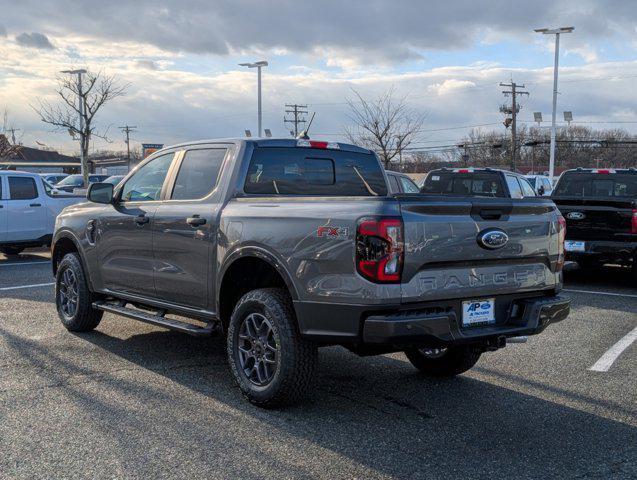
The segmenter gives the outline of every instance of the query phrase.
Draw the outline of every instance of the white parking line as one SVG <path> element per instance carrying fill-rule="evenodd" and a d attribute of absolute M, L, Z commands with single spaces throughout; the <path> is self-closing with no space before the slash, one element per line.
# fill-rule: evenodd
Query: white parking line
<path fill-rule="evenodd" d="M 592 371 L 603 372 L 607 372 L 615 361 L 621 354 L 625 350 L 637 339 L 637 327 L 636 327 L 605 352 L 595 364 L 588 369 Z"/>
<path fill-rule="evenodd" d="M 621 293 L 606 292 L 600 291 L 594 291 L 574 289 L 564 289 L 563 291 L 567 292 L 582 293 L 600 295 L 615 296 L 620 297 L 637 298 L 637 295 L 633 294 Z"/>
<path fill-rule="evenodd" d="M 52 282 L 48 283 L 35 284 L 27 285 L 16 286 L 6 287 L 0 287 L 0 291 L 7 291 L 21 289 L 34 288 L 39 287 L 50 286 L 55 285 L 55 282 Z"/>
<path fill-rule="evenodd" d="M 15 266 L 33 265 L 44 264 L 49 264 L 52 262 L 48 261 L 36 261 L 34 262 L 26 262 L 6 263 L 0 264 L 0 267 Z"/>

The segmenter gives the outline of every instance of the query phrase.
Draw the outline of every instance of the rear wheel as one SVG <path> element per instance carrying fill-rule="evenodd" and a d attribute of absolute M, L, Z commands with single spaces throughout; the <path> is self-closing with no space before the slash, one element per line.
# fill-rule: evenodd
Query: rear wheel
<path fill-rule="evenodd" d="M 280 289 L 259 289 L 247 293 L 239 301 L 233 311 L 228 328 L 227 337 L 227 353 L 231 370 L 244 395 L 253 404 L 267 408 L 279 407 L 297 402 L 304 396 L 312 381 L 317 362 L 317 349 L 316 345 L 303 339 L 298 332 L 292 305 L 287 293 Z"/>
<path fill-rule="evenodd" d="M 2 247 L 1 249 L 0 247 L 0 252 L 1 252 L 7 256 L 13 256 L 18 255 L 25 249 L 21 247 Z"/>
<path fill-rule="evenodd" d="M 61 260 L 56 273 L 56 306 L 59 317 L 62 323 L 68 331 L 83 332 L 93 330 L 100 322 L 103 312 L 92 307 L 95 298 L 89 287 L 79 258 L 76 253 L 69 253 Z"/>
<path fill-rule="evenodd" d="M 451 377 L 463 373 L 471 368 L 476 364 L 482 353 L 479 349 L 473 346 L 458 346 L 460 347 L 436 348 L 424 348 L 405 351 L 405 354 L 411 363 L 425 375 L 433 377 Z"/>

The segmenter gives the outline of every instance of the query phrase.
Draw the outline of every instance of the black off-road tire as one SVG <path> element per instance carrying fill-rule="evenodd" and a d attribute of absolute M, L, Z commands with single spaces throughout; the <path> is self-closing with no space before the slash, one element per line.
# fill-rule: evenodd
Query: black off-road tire
<path fill-rule="evenodd" d="M 405 354 L 414 367 L 416 367 L 422 374 L 432 377 L 452 377 L 465 372 L 473 367 L 479 359 L 482 353 L 480 350 L 472 346 L 460 346 L 458 347 L 449 347 L 445 353 L 439 357 L 431 358 L 422 353 L 420 349 L 416 349 L 405 351 Z"/>
<path fill-rule="evenodd" d="M 98 298 L 90 291 L 86 277 L 82 267 L 80 259 L 76 253 L 70 253 L 64 256 L 58 267 L 56 274 L 56 284 L 55 288 L 57 312 L 62 323 L 67 330 L 75 332 L 85 332 L 93 330 L 97 327 L 101 320 L 103 312 L 92 307 L 93 302 Z M 71 270 L 77 281 L 77 303 L 74 314 L 70 315 L 66 314 L 63 310 L 60 289 L 61 291 L 64 275 L 67 270 Z"/>
<path fill-rule="evenodd" d="M 292 303 L 287 292 L 281 289 L 268 288 L 254 290 L 247 293 L 238 301 L 231 316 L 227 332 L 227 352 L 230 369 L 244 396 L 253 404 L 265 408 L 273 408 L 286 406 L 299 402 L 305 395 L 312 384 L 317 363 L 317 345 L 302 338 L 299 332 Z M 268 320 L 277 339 L 277 365 L 270 382 L 264 386 L 254 385 L 241 367 L 239 355 L 239 333 L 244 320 L 253 313 L 261 314 Z"/>
<path fill-rule="evenodd" d="M 0 251 L 1 252 L 7 256 L 16 256 L 20 254 L 24 249 L 25 248 L 19 247 L 2 247 L 1 246 Z"/>

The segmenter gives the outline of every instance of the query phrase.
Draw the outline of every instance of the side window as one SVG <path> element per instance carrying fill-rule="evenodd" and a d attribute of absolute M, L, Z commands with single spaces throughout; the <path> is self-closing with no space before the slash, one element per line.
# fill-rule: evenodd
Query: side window
<path fill-rule="evenodd" d="M 519 183 L 516 177 L 511 175 L 506 175 L 506 179 L 508 187 L 510 192 L 511 198 L 522 198 L 523 196 L 521 188 Z"/>
<path fill-rule="evenodd" d="M 392 175 L 388 175 L 389 182 L 390 186 L 390 192 L 394 194 L 398 193 L 402 193 L 401 192 L 396 176 Z"/>
<path fill-rule="evenodd" d="M 141 167 L 126 183 L 123 187 L 120 199 L 123 201 L 150 201 L 159 199 L 164 181 L 174 156 L 174 152 L 157 157 Z"/>
<path fill-rule="evenodd" d="M 203 198 L 213 191 L 216 185 L 221 167 L 227 151 L 224 147 L 215 149 L 206 149 L 188 150 L 185 155 L 176 178 L 171 197 L 171 199 L 186 200 Z"/>
<path fill-rule="evenodd" d="M 419 190 L 417 186 L 414 182 L 407 178 L 403 177 L 399 177 L 400 181 L 402 185 L 402 190 L 406 193 L 419 193 Z"/>
<path fill-rule="evenodd" d="M 519 181 L 522 188 L 523 196 L 526 197 L 535 197 L 536 195 L 535 191 L 534 190 L 529 183 L 529 182 L 522 178 L 518 178 Z"/>
<path fill-rule="evenodd" d="M 38 197 L 36 184 L 33 178 L 29 177 L 9 177 L 9 187 L 10 199 L 15 200 L 25 200 L 34 199 Z"/>

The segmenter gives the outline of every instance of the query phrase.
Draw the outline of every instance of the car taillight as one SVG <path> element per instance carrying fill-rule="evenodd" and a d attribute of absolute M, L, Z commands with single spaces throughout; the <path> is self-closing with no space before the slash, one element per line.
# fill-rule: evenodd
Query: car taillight
<path fill-rule="evenodd" d="M 637 234 L 637 208 L 633 208 L 632 210 L 631 225 L 631 233 L 633 234 Z"/>
<path fill-rule="evenodd" d="M 556 271 L 561 271 L 563 267 L 565 259 L 564 250 L 564 245 L 566 233 L 566 222 L 563 216 L 559 215 L 558 218 L 558 260 L 556 266 Z"/>
<path fill-rule="evenodd" d="M 378 218 L 364 218 L 360 220 L 357 227 L 356 246 L 356 263 L 358 272 L 366 279 L 376 283 L 400 283 L 404 259 L 403 220 L 395 217 L 380 217 Z"/>

